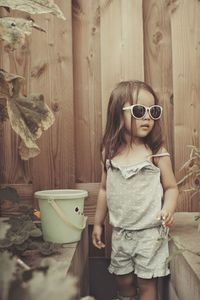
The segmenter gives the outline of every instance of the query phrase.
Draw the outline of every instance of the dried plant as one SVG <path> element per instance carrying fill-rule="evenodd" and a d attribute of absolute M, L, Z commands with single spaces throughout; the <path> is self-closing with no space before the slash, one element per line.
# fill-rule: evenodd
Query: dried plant
<path fill-rule="evenodd" d="M 16 10 L 24 11 L 29 13 L 32 14 L 37 14 L 50 13 L 64 20 L 65 20 L 65 18 L 62 12 L 58 6 L 58 5 L 55 4 L 53 0 L 7 0 L 0 0 L 0 6 L 7 7 Z"/>
<path fill-rule="evenodd" d="M 183 165 L 179 171 L 184 170 L 186 171 L 186 175 L 178 182 L 179 185 L 183 183 L 188 183 L 190 178 L 191 180 L 191 185 L 188 189 L 184 189 L 184 191 L 191 192 L 192 192 L 191 198 L 198 194 L 200 194 L 200 148 L 197 147 L 192 145 L 188 145 L 189 148 L 191 148 L 191 152 L 190 153 L 189 158 Z"/>
<path fill-rule="evenodd" d="M 178 182 L 178 185 L 186 184 L 189 187 L 182 190 L 185 192 L 192 192 L 191 196 L 191 200 L 194 196 L 199 195 L 200 197 L 200 148 L 196 146 L 192 145 L 188 145 L 188 146 L 191 150 L 189 157 L 189 158 L 183 165 L 179 171 L 184 170 L 186 171 L 186 175 Z M 200 230 L 200 212 L 195 218 L 196 221 L 199 221 L 198 230 Z"/>

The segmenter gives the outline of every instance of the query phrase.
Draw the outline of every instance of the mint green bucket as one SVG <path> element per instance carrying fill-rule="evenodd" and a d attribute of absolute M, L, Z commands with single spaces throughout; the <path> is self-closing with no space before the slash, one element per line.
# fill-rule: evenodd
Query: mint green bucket
<path fill-rule="evenodd" d="M 43 236 L 44 240 L 56 243 L 69 243 L 76 242 L 80 240 L 82 230 L 86 227 L 87 217 L 83 215 L 84 205 L 84 198 L 88 196 L 88 192 L 84 190 L 62 189 L 55 190 L 48 190 L 40 191 L 33 193 L 38 200 L 41 214 L 41 219 Z"/>

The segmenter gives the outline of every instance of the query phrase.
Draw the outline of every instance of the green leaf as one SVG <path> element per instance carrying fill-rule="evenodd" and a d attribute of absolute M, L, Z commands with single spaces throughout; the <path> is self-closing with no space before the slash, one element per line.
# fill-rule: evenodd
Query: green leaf
<path fill-rule="evenodd" d="M 14 243 L 12 244 L 19 245 L 20 245 L 24 243 L 29 237 L 29 232 L 25 231 L 23 233 L 23 231 L 17 234 L 14 234 L 13 232 L 13 234 L 10 238 L 10 240 Z"/>
<path fill-rule="evenodd" d="M 39 252 L 43 255 L 47 256 L 52 254 L 56 252 L 57 251 L 57 247 L 54 243 L 48 242 L 44 242 L 44 243 L 40 245 L 39 250 Z"/>
<path fill-rule="evenodd" d="M 15 244 L 15 249 L 21 252 L 23 252 L 28 249 L 29 249 L 29 244 L 27 240 L 21 244 Z"/>
<path fill-rule="evenodd" d="M 30 231 L 30 237 L 38 237 L 42 236 L 42 231 L 38 228 L 36 228 Z"/>

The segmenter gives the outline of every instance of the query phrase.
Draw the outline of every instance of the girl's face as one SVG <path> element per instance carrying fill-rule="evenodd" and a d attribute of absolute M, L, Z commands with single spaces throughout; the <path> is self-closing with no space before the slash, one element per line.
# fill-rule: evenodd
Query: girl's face
<path fill-rule="evenodd" d="M 124 125 L 127 131 L 136 138 L 140 139 L 145 137 L 150 133 L 153 128 L 155 120 L 151 119 L 148 110 L 142 119 L 136 119 L 131 115 L 131 111 L 129 110 L 125 110 L 124 113 Z M 142 89 L 138 92 L 138 97 L 137 104 L 141 104 L 147 107 L 149 107 L 155 104 L 155 101 L 153 96 L 149 91 Z M 132 105 L 128 102 L 126 103 L 125 103 L 124 107 Z M 134 119 L 133 128 L 131 121 L 132 117 Z M 133 94 L 133 98 L 135 98 L 136 94 Z"/>

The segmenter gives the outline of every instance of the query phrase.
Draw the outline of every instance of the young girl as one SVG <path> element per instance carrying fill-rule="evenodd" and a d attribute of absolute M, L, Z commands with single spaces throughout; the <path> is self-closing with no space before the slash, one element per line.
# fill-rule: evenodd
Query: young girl
<path fill-rule="evenodd" d="M 178 191 L 176 181 L 173 173 L 169 154 L 163 146 L 160 123 L 162 108 L 158 103 L 158 98 L 150 86 L 140 81 L 125 81 L 119 83 L 113 91 L 109 100 L 107 115 L 107 122 L 102 144 L 102 178 L 98 196 L 94 227 L 92 236 L 94 245 L 100 249 L 106 246 L 101 240 L 102 227 L 108 210 L 110 223 L 113 227 L 112 238 L 112 244 L 111 263 L 108 270 L 115 275 L 118 289 L 118 299 L 135 300 L 137 295 L 136 282 L 139 289 L 139 300 L 157 300 L 157 278 L 169 274 L 166 258 L 168 257 L 168 240 L 163 238 L 163 234 L 173 223 L 173 214 L 177 205 Z"/>

